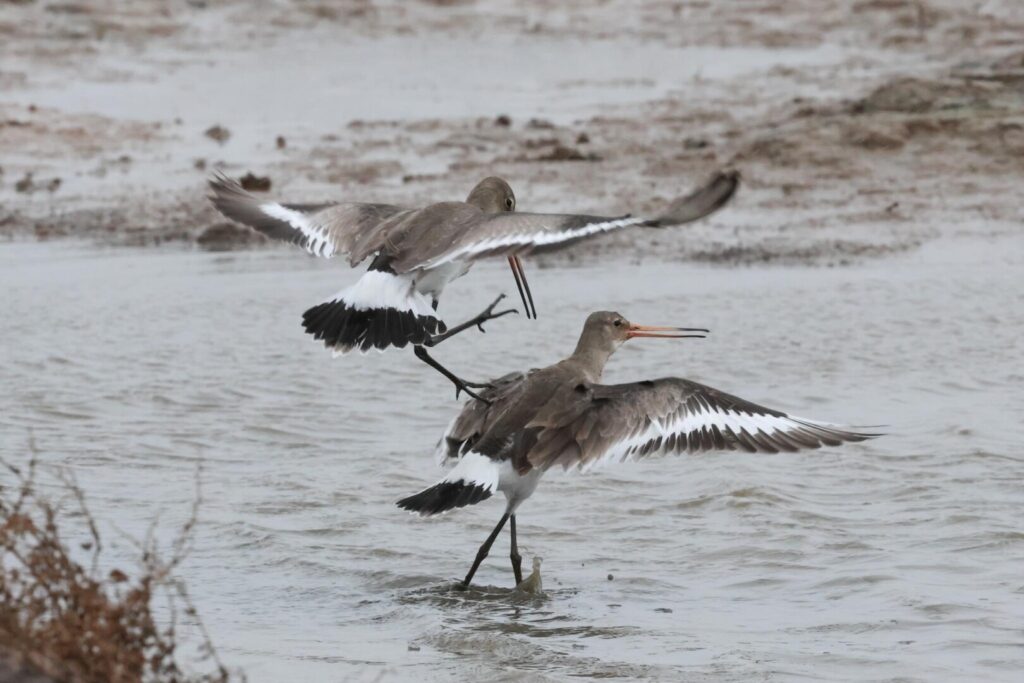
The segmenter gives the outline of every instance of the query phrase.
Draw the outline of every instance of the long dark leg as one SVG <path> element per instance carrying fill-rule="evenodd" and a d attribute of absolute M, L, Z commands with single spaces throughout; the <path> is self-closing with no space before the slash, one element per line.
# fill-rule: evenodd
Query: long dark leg
<path fill-rule="evenodd" d="M 479 549 L 475 560 L 469 572 L 462 583 L 462 588 L 468 588 L 473 577 L 482 561 L 486 558 L 492 545 L 506 522 L 511 517 L 507 511 L 501 518 L 496 526 L 489 536 Z"/>
<path fill-rule="evenodd" d="M 447 369 L 432 357 L 423 346 L 417 345 L 414 348 L 414 354 L 421 360 L 439 372 L 451 381 L 456 386 L 456 399 L 458 399 L 460 392 L 464 391 L 470 396 L 478 400 L 488 402 L 470 389 L 470 387 L 480 388 L 490 386 L 485 384 L 466 382 Z"/>
<path fill-rule="evenodd" d="M 514 514 L 510 516 L 511 549 L 510 556 L 515 579 L 517 585 L 523 581 L 521 569 L 522 558 L 518 551 L 517 543 L 516 522 L 516 518 Z"/>
<path fill-rule="evenodd" d="M 447 329 L 445 332 L 435 335 L 423 343 L 426 347 L 432 347 L 461 332 L 473 327 L 478 327 L 481 332 L 485 332 L 483 325 L 484 322 L 501 317 L 510 313 L 517 313 L 516 309 L 509 309 L 494 313 L 493 310 L 496 306 L 506 295 L 501 294 L 486 308 L 482 312 L 476 316 L 463 323 Z"/>

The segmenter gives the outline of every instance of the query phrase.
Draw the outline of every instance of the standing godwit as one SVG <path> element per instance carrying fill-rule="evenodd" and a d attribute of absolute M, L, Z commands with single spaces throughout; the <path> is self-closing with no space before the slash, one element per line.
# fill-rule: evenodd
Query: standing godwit
<path fill-rule="evenodd" d="M 474 385 L 461 380 L 430 357 L 425 347 L 433 346 L 456 333 L 512 311 L 493 312 L 496 302 L 470 321 L 449 330 L 435 313 L 444 286 L 466 273 L 477 259 L 494 256 L 507 257 L 528 316 L 537 315 L 520 258 L 524 255 L 563 248 L 585 238 L 634 226 L 667 227 L 694 221 L 717 210 L 729 200 L 738 186 L 737 172 L 718 172 L 708 183 L 690 195 L 674 200 L 657 218 L 515 213 L 516 199 L 507 181 L 489 176 L 474 187 L 464 202 L 441 202 L 415 210 L 384 204 L 350 203 L 320 204 L 284 204 L 258 199 L 224 176 L 211 179 L 212 202 L 223 215 L 252 227 L 269 237 L 298 244 L 314 255 L 328 258 L 344 253 L 352 267 L 372 256 L 369 269 L 357 282 L 304 313 L 304 329 L 337 353 L 414 345 L 416 355 L 452 380 L 458 391 Z"/>
<path fill-rule="evenodd" d="M 624 342 L 635 337 L 700 337 L 707 331 L 693 328 L 649 327 L 633 324 L 615 312 L 595 312 L 588 317 L 574 352 L 568 358 L 545 368 L 503 376 L 482 393 L 486 402 L 468 402 L 447 429 L 438 448 L 438 456 L 457 463 L 439 483 L 397 502 L 398 507 L 428 516 L 480 502 L 500 490 L 507 498 L 505 512 L 480 549 L 462 584 L 467 587 L 506 522 L 510 522 L 512 566 L 517 584 L 522 580 L 516 533 L 516 509 L 533 493 L 543 473 L 555 465 L 584 471 L 601 462 L 619 462 L 661 454 L 723 450 L 774 453 L 861 441 L 877 435 L 795 417 L 685 379 L 667 378 L 614 385 L 599 384 L 609 356 Z"/>

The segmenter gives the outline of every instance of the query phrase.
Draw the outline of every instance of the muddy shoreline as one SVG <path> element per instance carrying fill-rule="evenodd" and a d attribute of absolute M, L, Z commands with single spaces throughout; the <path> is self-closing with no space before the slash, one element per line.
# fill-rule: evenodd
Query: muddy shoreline
<path fill-rule="evenodd" d="M 84 239 L 115 245 L 187 245 L 215 249 L 267 247 L 257 235 L 232 228 L 205 202 L 204 180 L 215 170 L 270 179 L 268 195 L 296 201 L 351 199 L 413 204 L 460 197 L 484 174 L 508 177 L 524 211 L 652 212 L 720 167 L 736 167 L 745 183 L 733 206 L 691 230 L 608 237 L 546 260 L 568 260 L 602 254 L 722 263 L 841 263 L 904 252 L 942 235 L 1012 232 L 1023 218 L 1016 189 L 1024 175 L 1024 55 L 1014 37 L 1024 34 L 1024 13 L 1004 2 L 970 13 L 951 1 L 867 0 L 851 11 L 846 3 L 766 3 L 755 11 L 732 4 L 644 2 L 623 26 L 622 10 L 571 5 L 554 14 L 548 2 L 531 2 L 519 13 L 498 2 L 425 2 L 395 5 L 285 3 L 254 16 L 245 3 L 143 3 L 130 10 L 109 2 L 0 4 L 5 58 L 0 77 L 0 235 L 9 239 Z M 486 65 L 468 69 L 460 56 L 478 49 L 510 86 L 490 88 Z M 388 61 L 393 55 L 422 50 L 421 73 Z M 283 88 L 298 75 L 308 76 L 310 85 L 275 97 L 257 84 Z M 521 85 L 510 68 L 523 58 L 538 83 Z M 372 69 L 343 69 L 361 59 L 380 64 L 379 85 Z M 294 48 L 323 43 L 324 63 Z M 692 60 L 695 66 L 664 64 L 671 59 Z M 575 66 L 549 67 L 561 57 Z"/>

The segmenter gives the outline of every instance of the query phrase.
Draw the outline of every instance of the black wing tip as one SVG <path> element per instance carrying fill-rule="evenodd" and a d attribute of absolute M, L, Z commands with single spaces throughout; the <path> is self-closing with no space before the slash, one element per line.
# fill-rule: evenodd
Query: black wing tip
<path fill-rule="evenodd" d="M 738 169 L 732 168 L 718 170 L 713 177 L 712 182 L 727 181 L 737 186 L 742 178 L 742 174 Z"/>
<path fill-rule="evenodd" d="M 667 227 L 695 221 L 714 213 L 728 203 L 736 193 L 740 184 L 740 171 L 731 168 L 717 171 L 711 178 L 700 187 L 689 194 L 673 201 L 663 215 L 643 223 L 648 227 Z"/>
<path fill-rule="evenodd" d="M 492 492 L 483 486 L 459 480 L 452 482 L 441 482 L 418 493 L 396 501 L 396 506 L 402 509 L 417 513 L 423 516 L 430 516 L 443 513 L 453 509 L 475 504 L 491 497 Z"/>
<path fill-rule="evenodd" d="M 856 443 L 887 436 L 889 432 L 879 431 L 864 431 L 869 429 L 875 430 L 884 425 L 852 426 L 823 423 L 787 416 L 791 420 L 818 433 L 824 445 L 834 446 L 843 443 Z M 822 437 L 831 437 L 831 441 Z"/>
<path fill-rule="evenodd" d="M 708 213 L 716 210 L 732 199 L 740 185 L 741 175 L 738 169 L 723 169 L 716 172 L 706 184 L 690 196 L 696 196 L 706 193 L 712 194 L 713 202 Z"/>
<path fill-rule="evenodd" d="M 211 189 L 217 191 L 227 189 L 242 189 L 240 183 L 227 175 L 222 170 L 215 170 L 208 179 L 208 183 Z"/>
<path fill-rule="evenodd" d="M 243 188 L 239 182 L 218 170 L 213 173 L 208 180 L 208 186 L 211 192 L 207 197 L 222 214 L 233 220 L 239 219 L 231 214 L 232 203 L 248 204 L 258 202 L 255 198 Z"/>

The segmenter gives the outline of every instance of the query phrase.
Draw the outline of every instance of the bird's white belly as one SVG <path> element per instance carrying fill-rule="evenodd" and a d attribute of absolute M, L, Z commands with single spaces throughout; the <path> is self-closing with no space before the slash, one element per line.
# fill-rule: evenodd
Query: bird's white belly
<path fill-rule="evenodd" d="M 445 286 L 450 282 L 466 274 L 472 265 L 471 261 L 453 261 L 433 268 L 420 270 L 416 274 L 415 287 L 417 291 L 431 296 L 435 299 L 439 298 Z"/>
<path fill-rule="evenodd" d="M 516 508 L 534 492 L 543 473 L 540 469 L 534 468 L 524 475 L 521 475 L 513 469 L 510 459 L 501 463 L 498 485 L 498 490 L 504 493 L 508 501 L 508 508 L 510 512 L 514 512 Z"/>

